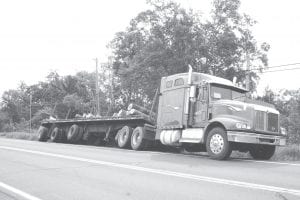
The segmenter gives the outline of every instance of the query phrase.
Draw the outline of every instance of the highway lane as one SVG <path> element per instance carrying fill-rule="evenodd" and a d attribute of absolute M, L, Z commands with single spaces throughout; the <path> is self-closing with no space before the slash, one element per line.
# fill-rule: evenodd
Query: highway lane
<path fill-rule="evenodd" d="M 296 165 L 261 162 L 247 162 L 239 160 L 217 161 L 201 156 L 189 156 L 178 154 L 151 152 L 140 152 L 110 148 L 64 144 L 46 143 L 7 139 L 0 139 L 0 181 L 40 199 L 144 199 L 300 199 L 300 163 L 292 163 Z M 13 195 L 13 192 L 6 190 L 0 186 L 0 194 Z"/>

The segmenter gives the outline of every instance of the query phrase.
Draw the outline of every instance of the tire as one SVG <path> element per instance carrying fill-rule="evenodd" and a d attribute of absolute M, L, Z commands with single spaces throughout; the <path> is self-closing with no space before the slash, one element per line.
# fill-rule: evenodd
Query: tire
<path fill-rule="evenodd" d="M 49 129 L 43 126 L 40 126 L 38 130 L 38 141 L 44 142 L 47 141 L 48 137 L 48 133 Z"/>
<path fill-rule="evenodd" d="M 227 138 L 227 136 L 226 132 L 223 128 L 217 127 L 209 131 L 206 142 L 206 149 L 208 153 L 209 156 L 213 159 L 220 160 L 224 160 L 228 158 L 229 158 L 230 154 L 231 154 L 232 150 L 231 146 Z"/>
<path fill-rule="evenodd" d="M 117 136 L 118 134 L 117 141 L 118 147 L 123 148 L 129 148 L 130 146 L 130 144 L 132 132 L 133 129 L 132 128 L 128 126 L 124 126 L 123 128 L 118 131 Z"/>
<path fill-rule="evenodd" d="M 190 152 L 205 152 L 206 150 L 204 145 L 196 144 L 187 143 L 183 143 L 183 144 L 182 146 L 185 151 Z"/>
<path fill-rule="evenodd" d="M 69 141 L 71 143 L 76 143 L 80 141 L 82 137 L 83 133 L 83 132 L 82 128 L 75 124 L 73 124 L 69 129 L 67 135 L 67 141 Z"/>
<path fill-rule="evenodd" d="M 57 127 L 55 127 L 52 131 L 50 135 L 50 141 L 55 142 L 60 142 L 61 140 L 61 136 L 62 130 Z"/>
<path fill-rule="evenodd" d="M 257 160 L 268 160 L 274 155 L 276 148 L 276 146 L 266 145 L 255 145 L 250 148 L 249 152 L 252 157 Z"/>
<path fill-rule="evenodd" d="M 131 146 L 133 150 L 145 150 L 147 147 L 148 141 L 146 140 L 144 134 L 145 136 L 145 131 L 143 127 L 136 127 L 133 131 L 131 138 Z"/>

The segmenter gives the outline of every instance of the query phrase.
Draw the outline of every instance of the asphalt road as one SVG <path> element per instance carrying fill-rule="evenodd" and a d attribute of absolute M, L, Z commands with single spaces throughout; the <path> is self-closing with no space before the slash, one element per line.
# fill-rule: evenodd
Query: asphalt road
<path fill-rule="evenodd" d="M 139 200 L 148 199 L 175 199 L 185 200 L 192 199 L 207 200 L 213 199 L 217 200 L 266 199 L 278 199 L 282 200 L 291 199 L 300 199 L 300 162 L 285 163 L 275 162 L 261 162 L 233 159 L 226 161 L 216 161 L 203 156 L 177 154 L 145 151 L 141 152 L 114 148 L 48 143 L 8 139 L 0 139 L 0 200 L 20 199 L 41 200 L 73 200 L 135 199 Z"/>

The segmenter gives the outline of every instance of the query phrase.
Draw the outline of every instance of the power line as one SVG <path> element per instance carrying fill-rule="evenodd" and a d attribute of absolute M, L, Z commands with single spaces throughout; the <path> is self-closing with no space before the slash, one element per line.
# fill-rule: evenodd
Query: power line
<path fill-rule="evenodd" d="M 277 66 L 266 67 L 268 68 L 264 70 L 269 70 L 270 69 L 283 67 L 287 66 L 300 65 L 300 63 L 291 63 L 290 64 L 276 65 Z M 259 68 L 253 68 L 250 70 L 263 70 L 265 69 Z"/>
<path fill-rule="evenodd" d="M 300 67 L 294 67 L 296 68 L 282 69 L 269 71 L 259 72 L 262 73 L 267 73 L 276 72 L 285 71 L 298 70 L 300 69 Z"/>

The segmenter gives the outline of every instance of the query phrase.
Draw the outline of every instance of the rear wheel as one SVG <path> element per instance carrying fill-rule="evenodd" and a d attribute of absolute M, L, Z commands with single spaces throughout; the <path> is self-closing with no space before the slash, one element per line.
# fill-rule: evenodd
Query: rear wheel
<path fill-rule="evenodd" d="M 145 138 L 145 131 L 143 127 L 136 127 L 133 131 L 131 138 L 131 145 L 132 149 L 137 150 L 145 150 L 147 146 L 148 141 Z"/>
<path fill-rule="evenodd" d="M 226 131 L 222 128 L 218 127 L 214 128 L 208 133 L 208 134 L 206 142 L 206 148 L 209 155 L 212 159 L 220 160 L 224 160 L 228 158 L 230 155 L 232 151 L 232 149 L 227 137 Z"/>
<path fill-rule="evenodd" d="M 117 136 L 117 141 L 118 147 L 122 148 L 126 148 L 130 147 L 130 141 L 132 133 L 132 128 L 128 126 L 124 126 L 123 128 L 118 131 Z"/>
<path fill-rule="evenodd" d="M 67 140 L 72 143 L 76 143 L 79 142 L 82 137 L 83 133 L 83 132 L 82 128 L 75 124 L 73 124 L 69 129 L 67 135 Z"/>
<path fill-rule="evenodd" d="M 52 131 L 50 137 L 50 141 L 55 142 L 60 142 L 61 140 L 62 130 L 57 127 L 55 127 Z"/>
<path fill-rule="evenodd" d="M 276 146 L 266 145 L 255 145 L 251 147 L 249 151 L 250 155 L 255 159 L 260 160 L 268 160 L 274 155 L 276 148 Z"/>
<path fill-rule="evenodd" d="M 49 129 L 43 126 L 40 126 L 38 130 L 38 141 L 44 142 L 47 141 L 48 137 L 48 133 Z"/>

